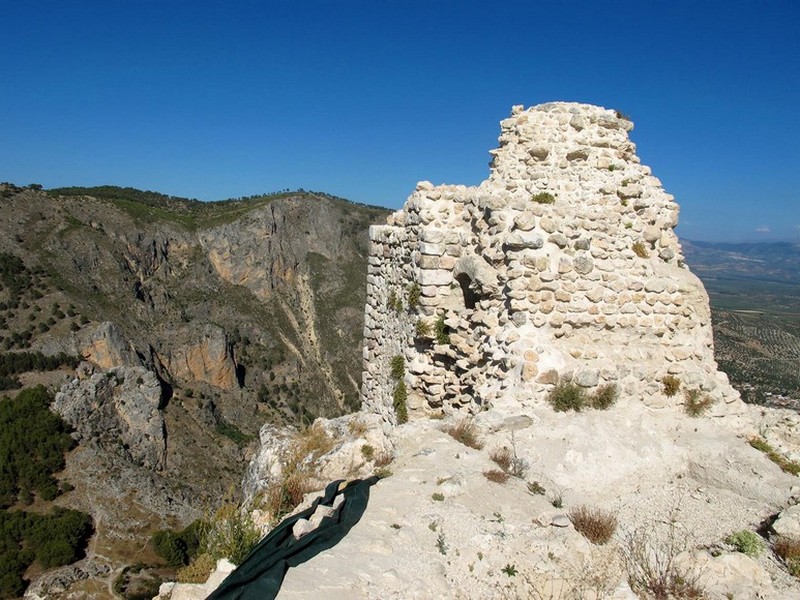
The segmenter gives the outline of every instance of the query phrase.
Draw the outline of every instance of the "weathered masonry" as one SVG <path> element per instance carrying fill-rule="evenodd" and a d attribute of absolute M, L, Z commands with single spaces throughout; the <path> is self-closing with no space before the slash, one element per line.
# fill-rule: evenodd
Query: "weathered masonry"
<path fill-rule="evenodd" d="M 701 282 L 685 267 L 675 229 L 680 209 L 648 167 L 641 164 L 627 135 L 634 125 L 622 115 L 599 107 L 573 103 L 550 103 L 526 109 L 516 106 L 504 121 L 488 179 L 476 187 L 419 183 L 401 210 L 390 216 L 386 225 L 372 226 L 364 336 L 362 399 L 365 409 L 382 414 L 387 422 L 397 422 L 392 398 L 402 381 L 410 418 L 440 410 L 481 410 L 482 406 L 537 402 L 556 381 L 567 379 L 587 388 L 614 382 L 623 394 L 657 407 L 682 401 L 682 397 L 666 398 L 660 381 L 667 373 L 717 399 L 718 412 L 739 397 L 715 364 L 708 298 Z"/>

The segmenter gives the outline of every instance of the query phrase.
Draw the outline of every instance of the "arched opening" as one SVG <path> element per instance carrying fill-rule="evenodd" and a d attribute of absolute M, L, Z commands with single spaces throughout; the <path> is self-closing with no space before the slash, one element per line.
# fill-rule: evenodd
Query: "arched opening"
<path fill-rule="evenodd" d="M 474 309 L 477 302 L 481 299 L 479 294 L 473 289 L 471 278 L 465 273 L 460 273 L 456 278 L 461 288 L 464 300 L 465 307 L 468 309 Z"/>

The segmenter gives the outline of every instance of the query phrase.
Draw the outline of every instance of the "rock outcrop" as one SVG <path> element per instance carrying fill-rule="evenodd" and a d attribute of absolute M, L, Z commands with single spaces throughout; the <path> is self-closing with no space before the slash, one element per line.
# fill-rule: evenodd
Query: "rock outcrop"
<path fill-rule="evenodd" d="M 119 328 L 112 322 L 106 321 L 97 325 L 93 331 L 87 331 L 82 337 L 80 353 L 84 359 L 93 363 L 103 369 L 109 369 L 121 366 L 142 366 L 142 363 L 135 350 Z"/>
<path fill-rule="evenodd" d="M 164 417 L 161 410 L 162 390 L 160 383 L 153 373 L 142 367 L 117 367 L 107 371 L 96 373 L 83 380 L 77 379 L 66 385 L 56 394 L 53 409 L 75 428 L 78 435 L 103 446 L 121 449 L 133 462 L 150 469 L 159 470 L 164 469 L 166 454 L 166 441 Z"/>
<path fill-rule="evenodd" d="M 204 382 L 221 389 L 231 390 L 238 387 L 238 383 L 236 370 L 237 366 L 232 346 L 223 329 L 211 324 L 206 324 L 197 331 L 189 332 L 195 336 L 196 341 L 184 346 L 168 349 L 165 353 L 157 355 L 159 360 L 170 374 L 174 377 L 188 382 Z"/>
<path fill-rule="evenodd" d="M 675 229 L 680 208 L 647 167 L 641 164 L 628 135 L 634 124 L 613 110 L 573 103 L 550 103 L 525 110 L 518 105 L 501 125 L 500 148 L 493 150 L 490 177 L 477 187 L 420 183 L 401 210 L 390 216 L 386 225 L 372 227 L 364 337 L 363 406 L 394 423 L 392 358 L 402 356 L 407 367 L 404 377 L 411 415 L 465 407 L 472 411 L 539 395 L 558 381 L 572 381 L 585 389 L 613 383 L 625 395 L 658 407 L 681 402 L 683 393 L 667 398 L 661 382 L 667 374 L 679 379 L 683 390 L 693 389 L 714 399 L 717 415 L 742 411 L 738 395 L 715 364 L 708 298 L 701 282 L 685 267 Z"/>

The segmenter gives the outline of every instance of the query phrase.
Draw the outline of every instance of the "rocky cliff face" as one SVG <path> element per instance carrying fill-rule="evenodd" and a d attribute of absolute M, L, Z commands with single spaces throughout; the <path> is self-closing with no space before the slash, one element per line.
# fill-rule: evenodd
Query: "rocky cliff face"
<path fill-rule="evenodd" d="M 385 219 L 388 212 L 323 195 L 298 193 L 205 204 L 121 188 L 69 189 L 51 192 L 0 184 L 0 252 L 6 261 L 21 259 L 23 268 L 0 287 L 0 351 L 66 352 L 84 359 L 78 373 L 20 374 L 22 384 L 45 383 L 60 391 L 55 407 L 75 428 L 81 442 L 68 461 L 65 477 L 77 488 L 59 500 L 94 514 L 98 532 L 92 547 L 116 565 L 142 559 L 134 555 L 155 528 L 185 524 L 216 503 L 239 480 L 254 439 L 263 423 L 301 424 L 321 414 L 334 416 L 357 404 L 369 224 Z"/>
<path fill-rule="evenodd" d="M 390 371 L 393 358 L 401 356 L 407 366 L 405 381 L 411 413 L 463 406 L 475 411 L 494 403 L 521 402 L 541 394 L 558 381 L 571 381 L 589 390 L 607 384 L 654 407 L 679 402 L 683 395 L 665 396 L 661 379 L 668 375 L 679 379 L 684 387 L 712 395 L 719 411 L 731 411 L 738 396 L 714 362 L 709 303 L 702 283 L 685 267 L 676 235 L 679 207 L 646 165 L 641 165 L 627 134 L 634 124 L 614 111 L 572 103 L 550 103 L 525 110 L 517 106 L 503 123 L 489 178 L 477 187 L 419 184 L 402 209 L 390 217 L 386 225 L 372 227 L 365 328 L 363 401 L 367 407 L 394 421 L 393 396 L 397 384 Z"/>

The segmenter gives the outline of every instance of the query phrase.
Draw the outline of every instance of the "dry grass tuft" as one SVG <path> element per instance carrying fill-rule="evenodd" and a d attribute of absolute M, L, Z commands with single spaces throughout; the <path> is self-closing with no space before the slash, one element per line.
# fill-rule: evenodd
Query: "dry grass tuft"
<path fill-rule="evenodd" d="M 649 258 L 649 253 L 644 243 L 640 241 L 638 241 L 633 244 L 631 248 L 636 255 L 641 258 Z"/>
<path fill-rule="evenodd" d="M 505 484 L 511 476 L 507 473 L 498 469 L 493 469 L 491 470 L 483 472 L 484 477 L 490 481 L 501 484 Z"/>
<path fill-rule="evenodd" d="M 626 567 L 630 587 L 639 597 L 656 600 L 687 599 L 704 599 L 706 595 L 700 583 L 701 573 L 691 567 L 685 567 L 678 564 L 677 556 L 689 548 L 688 534 L 679 534 L 673 517 L 665 530 L 656 523 L 638 528 L 624 537 L 622 548 L 623 559 Z"/>
<path fill-rule="evenodd" d="M 324 427 L 318 421 L 300 433 L 292 445 L 292 454 L 295 456 L 289 457 L 291 461 L 296 463 L 308 459 L 314 461 L 332 450 L 336 444 L 336 440 L 328 434 Z"/>
<path fill-rule="evenodd" d="M 616 529 L 617 525 L 617 520 L 614 515 L 604 510 L 591 508 L 581 505 L 571 510 L 568 515 L 575 529 L 594 544 L 599 545 L 605 544 L 610 540 Z"/>
<path fill-rule="evenodd" d="M 668 397 L 672 397 L 676 395 L 679 390 L 681 383 L 680 379 L 672 375 L 666 375 L 661 380 L 663 387 L 663 393 Z"/>
<path fill-rule="evenodd" d="M 298 434 L 289 446 L 283 458 L 281 478 L 272 484 L 263 498 L 262 508 L 271 514 L 273 521 L 277 521 L 290 512 L 302 501 L 305 494 L 322 488 L 315 480 L 319 459 L 335 447 L 337 440 L 330 436 L 320 423 L 315 423 Z"/>
<path fill-rule="evenodd" d="M 591 395 L 589 399 L 591 406 L 596 409 L 605 410 L 611 407 L 616 401 L 618 397 L 618 388 L 614 383 L 609 383 L 597 387 Z"/>
<path fill-rule="evenodd" d="M 701 396 L 700 390 L 694 389 L 685 391 L 684 411 L 691 417 L 699 417 L 709 410 L 709 408 L 713 405 L 714 401 L 709 395 Z"/>
<path fill-rule="evenodd" d="M 790 574 L 796 577 L 800 577 L 800 541 L 781 537 L 775 542 L 774 549 L 775 554 L 781 558 L 786 566 Z"/>
<path fill-rule="evenodd" d="M 462 419 L 454 424 L 445 426 L 441 429 L 459 442 L 469 447 L 479 450 L 483 449 L 484 443 L 478 439 L 478 431 L 471 419 Z"/>
<path fill-rule="evenodd" d="M 384 467 L 388 465 L 392 462 L 394 457 L 391 453 L 387 452 L 382 452 L 375 457 L 374 462 L 374 467 L 379 468 Z"/>
<path fill-rule="evenodd" d="M 363 437 L 366 432 L 368 428 L 367 424 L 364 420 L 359 417 L 356 417 L 349 421 L 348 426 L 349 431 L 352 436 L 358 438 Z"/>
<path fill-rule="evenodd" d="M 498 465 L 504 472 L 508 473 L 511 468 L 513 460 L 513 454 L 510 448 L 504 446 L 494 450 L 490 454 L 490 459 Z"/>
<path fill-rule="evenodd" d="M 273 521 L 277 521 L 289 513 L 302 502 L 305 494 L 315 490 L 307 473 L 298 470 L 288 474 L 269 488 L 263 502 L 263 508 L 273 515 Z"/>

